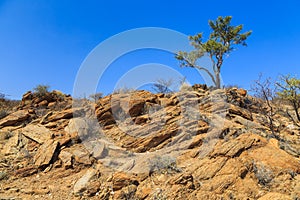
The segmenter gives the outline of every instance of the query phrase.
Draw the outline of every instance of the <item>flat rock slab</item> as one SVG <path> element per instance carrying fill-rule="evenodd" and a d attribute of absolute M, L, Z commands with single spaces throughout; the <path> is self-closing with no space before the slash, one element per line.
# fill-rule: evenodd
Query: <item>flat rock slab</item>
<path fill-rule="evenodd" d="M 97 170 L 93 169 L 89 169 L 84 176 L 83 176 L 75 183 L 74 187 L 73 191 L 74 189 L 74 194 L 77 195 L 83 192 L 87 189 L 88 184 L 91 179 L 96 176 L 97 172 Z"/>
<path fill-rule="evenodd" d="M 24 110 L 21 110 L 17 111 L 11 114 L 0 120 L 0 127 L 11 126 L 19 125 L 17 124 L 26 120 L 30 117 L 30 115 L 26 109 L 26 111 Z"/>
<path fill-rule="evenodd" d="M 82 115 L 80 114 L 84 111 L 83 110 L 82 108 L 73 109 L 72 107 L 71 109 L 67 109 L 59 112 L 53 113 L 53 115 L 49 116 L 48 119 L 43 122 L 43 123 L 47 123 L 57 121 L 61 119 L 68 119 L 73 118 L 74 114 L 76 116 L 78 115 Z"/>
<path fill-rule="evenodd" d="M 51 163 L 52 159 L 54 158 L 59 145 L 59 142 L 51 140 L 46 142 L 45 142 L 38 150 L 35 156 L 34 157 L 34 162 L 37 167 L 42 168 L 46 167 L 47 166 Z"/>
<path fill-rule="evenodd" d="M 43 126 L 38 124 L 38 125 L 29 124 L 21 130 L 22 134 L 28 138 L 35 141 L 36 142 L 40 144 L 42 144 L 47 141 L 51 138 L 51 134 L 52 134 L 50 130 Z"/>

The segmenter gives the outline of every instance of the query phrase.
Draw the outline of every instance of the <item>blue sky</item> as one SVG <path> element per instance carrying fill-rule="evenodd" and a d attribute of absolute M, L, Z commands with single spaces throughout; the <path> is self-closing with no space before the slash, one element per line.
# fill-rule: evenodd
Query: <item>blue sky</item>
<path fill-rule="evenodd" d="M 225 84 L 236 84 L 249 90 L 252 80 L 257 79 L 260 72 L 267 76 L 275 78 L 280 74 L 293 74 L 300 75 L 300 15 L 298 10 L 300 6 L 300 1 L 296 0 L 274 1 L 242 1 L 238 0 L 220 1 L 179 0 L 167 1 L 158 0 L 146 1 L 137 0 L 101 1 L 41 0 L 37 1 L 31 0 L 0 0 L 0 92 L 10 95 L 9 98 L 17 99 L 21 98 L 22 94 L 39 84 L 48 84 L 53 89 L 57 89 L 67 93 L 72 94 L 74 82 L 78 71 L 85 58 L 97 45 L 113 35 L 130 29 L 144 27 L 162 27 L 178 31 L 188 35 L 193 35 L 199 32 L 204 32 L 205 37 L 209 34 L 208 19 L 215 19 L 219 16 L 233 15 L 232 24 L 244 24 L 244 31 L 253 30 L 252 34 L 247 41 L 249 47 L 240 47 L 226 59 L 221 72 Z M 170 66 L 184 74 L 193 83 L 202 81 L 193 76 L 193 69 L 180 69 L 176 60 L 169 54 L 159 51 L 149 50 L 147 51 L 139 51 L 123 56 L 111 65 L 110 72 L 99 83 L 98 87 L 101 92 L 108 93 L 112 90 L 118 78 L 136 65 L 151 63 L 162 63 Z"/>

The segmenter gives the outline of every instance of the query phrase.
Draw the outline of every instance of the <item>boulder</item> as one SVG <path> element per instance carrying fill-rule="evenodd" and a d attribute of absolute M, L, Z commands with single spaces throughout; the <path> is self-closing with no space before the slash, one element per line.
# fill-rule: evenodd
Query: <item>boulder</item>
<path fill-rule="evenodd" d="M 34 157 L 34 164 L 39 168 L 44 168 L 48 166 L 49 164 L 54 162 L 58 153 L 59 144 L 58 142 L 53 140 L 50 140 L 41 145 Z"/>
<path fill-rule="evenodd" d="M 47 107 L 48 103 L 48 101 L 46 100 L 44 100 L 38 103 L 38 107 Z"/>
<path fill-rule="evenodd" d="M 30 124 L 25 127 L 21 129 L 21 133 L 26 137 L 40 144 L 42 144 L 50 139 L 52 135 L 52 132 L 48 129 L 42 125 L 38 124 L 37 125 L 31 124 Z"/>
<path fill-rule="evenodd" d="M 143 116 L 138 116 L 135 120 L 135 124 L 141 125 L 142 124 L 146 123 L 149 118 L 149 116 L 147 115 L 141 115 Z"/>
<path fill-rule="evenodd" d="M 51 102 L 48 104 L 48 108 L 51 109 L 56 108 L 54 107 L 58 104 L 55 102 Z"/>
<path fill-rule="evenodd" d="M 252 117 L 251 112 L 249 110 L 241 108 L 241 107 L 231 104 L 230 103 L 229 112 L 231 114 L 237 115 L 249 120 L 253 120 Z"/>
<path fill-rule="evenodd" d="M 266 166 L 269 166 L 275 174 L 283 173 L 284 172 L 288 171 L 300 174 L 300 164 L 299 160 L 278 147 L 279 146 L 274 146 L 273 142 L 271 141 L 266 145 L 259 148 L 256 148 L 246 154 L 242 154 L 248 159 L 252 159 L 254 162 L 261 163 Z"/>
<path fill-rule="evenodd" d="M 134 100 L 130 102 L 129 109 L 129 113 L 131 117 L 136 117 L 143 114 L 145 110 L 144 107 L 145 109 L 144 105 L 145 107 L 145 101 L 143 100 Z"/>
<path fill-rule="evenodd" d="M 116 191 L 122 189 L 122 188 L 127 186 L 131 184 L 133 184 L 137 186 L 139 184 L 137 180 L 134 178 L 125 173 L 121 172 L 117 172 L 119 173 L 114 174 L 112 181 L 113 181 L 113 190 Z"/>
<path fill-rule="evenodd" d="M 91 157 L 90 152 L 84 148 L 85 147 L 77 143 L 77 145 L 70 146 L 72 147 L 62 149 L 59 155 L 59 157 L 65 164 L 65 166 L 69 167 L 71 161 L 72 163 L 74 159 L 74 162 L 78 164 L 82 164 L 87 166 L 91 165 L 93 161 Z"/>
<path fill-rule="evenodd" d="M 23 94 L 22 98 L 22 102 L 24 100 L 31 100 L 33 96 L 31 91 L 26 92 L 25 94 Z"/>
<path fill-rule="evenodd" d="M 89 132 L 89 126 L 86 121 L 82 118 L 71 118 L 69 122 L 67 126 L 66 126 L 64 130 L 71 135 L 75 133 L 78 133 L 78 136 L 83 137 L 84 137 L 88 136 Z"/>
<path fill-rule="evenodd" d="M 72 165 L 73 154 L 67 151 L 62 150 L 59 154 L 58 158 L 62 161 L 62 163 L 66 170 L 67 169 L 69 168 L 73 166 Z"/>
<path fill-rule="evenodd" d="M 97 173 L 97 170 L 93 169 L 89 169 L 75 184 L 73 190 L 75 195 L 80 195 L 86 190 L 87 190 L 89 182 L 95 177 L 96 177 Z"/>
<path fill-rule="evenodd" d="M 241 96 L 245 97 L 247 94 L 247 90 L 241 88 L 237 90 L 237 93 Z"/>
<path fill-rule="evenodd" d="M 223 156 L 230 157 L 234 157 L 238 156 L 244 151 L 251 148 L 256 147 L 262 146 L 267 144 L 267 141 L 263 138 L 257 135 L 251 134 L 243 134 L 238 137 L 234 139 L 227 142 L 225 141 L 216 145 L 213 151 L 210 155 L 212 157 Z"/>
<path fill-rule="evenodd" d="M 102 110 L 98 109 L 97 111 L 96 109 L 96 115 L 99 122 L 102 126 L 108 126 L 116 123 L 114 118 L 111 112 L 110 111 L 104 112 Z"/>

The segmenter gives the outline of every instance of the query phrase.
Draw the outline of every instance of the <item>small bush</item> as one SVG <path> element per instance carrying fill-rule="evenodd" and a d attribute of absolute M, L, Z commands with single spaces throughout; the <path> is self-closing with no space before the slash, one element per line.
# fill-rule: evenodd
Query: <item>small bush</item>
<path fill-rule="evenodd" d="M 229 85 L 224 85 L 223 88 L 228 90 L 236 88 L 236 89 L 241 88 L 239 85 L 235 84 L 227 84 Z"/>
<path fill-rule="evenodd" d="M 160 173 L 165 173 L 170 174 L 173 172 L 181 172 L 181 169 L 177 167 L 176 160 L 177 159 L 167 156 L 156 156 L 150 159 L 149 158 L 149 162 L 150 174 L 155 173 L 153 172 L 157 171 Z"/>
<path fill-rule="evenodd" d="M 8 114 L 6 110 L 0 110 L 0 119 L 1 119 L 7 116 Z"/>
<path fill-rule="evenodd" d="M 40 85 L 42 84 L 38 85 L 34 88 L 33 89 L 35 94 L 39 97 L 41 97 L 47 94 L 48 92 L 49 94 L 49 90 L 50 86 L 46 85 Z"/>
<path fill-rule="evenodd" d="M 151 198 L 149 199 L 152 200 L 167 200 L 168 199 L 164 193 L 164 191 L 162 189 L 158 188 L 157 188 L 155 192 Z"/>
<path fill-rule="evenodd" d="M 5 94 L 1 93 L 0 94 L 0 101 L 1 99 L 4 100 L 5 98 Z"/>
<path fill-rule="evenodd" d="M 134 89 L 132 88 L 129 88 L 125 86 L 125 87 L 115 89 L 113 92 L 113 94 L 127 94 L 132 93 L 137 90 Z"/>
<path fill-rule="evenodd" d="M 153 85 L 152 89 L 156 92 L 159 93 L 164 93 L 164 94 L 172 92 L 172 91 L 171 87 L 174 83 L 173 79 L 163 80 L 165 79 L 158 79 Z"/>
<path fill-rule="evenodd" d="M 185 82 L 183 82 L 180 86 L 180 88 L 179 88 L 181 92 L 193 91 L 193 90 L 192 86 Z"/>
<path fill-rule="evenodd" d="M 104 93 L 99 93 L 101 92 L 93 94 L 92 94 L 88 97 L 91 97 L 89 98 L 96 102 L 97 101 L 102 98 L 103 94 Z"/>
<path fill-rule="evenodd" d="M 53 90 L 52 92 L 60 99 L 58 100 L 62 100 L 60 101 L 64 100 L 65 96 L 66 95 L 62 92 L 58 90 Z"/>
<path fill-rule="evenodd" d="M 273 180 L 274 176 L 273 172 L 264 165 L 262 164 L 253 163 L 253 170 L 255 175 L 258 180 L 258 183 L 264 186 L 266 186 Z"/>
<path fill-rule="evenodd" d="M 3 180 L 7 180 L 9 177 L 7 172 L 5 171 L 0 171 L 0 181 Z"/>
<path fill-rule="evenodd" d="M 135 200 L 139 199 L 135 197 L 136 191 L 137 190 L 135 185 L 131 185 L 127 186 L 128 187 L 122 189 L 121 194 L 121 195 L 120 199 L 131 200 Z"/>

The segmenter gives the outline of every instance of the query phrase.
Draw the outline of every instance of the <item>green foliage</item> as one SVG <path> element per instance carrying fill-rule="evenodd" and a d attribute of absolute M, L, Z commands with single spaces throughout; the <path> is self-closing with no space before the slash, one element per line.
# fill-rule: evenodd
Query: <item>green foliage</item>
<path fill-rule="evenodd" d="M 39 97 L 41 97 L 48 93 L 49 91 L 50 86 L 46 85 L 38 84 L 40 85 L 38 85 L 34 88 L 33 89 L 35 94 Z"/>
<path fill-rule="evenodd" d="M 278 96 L 284 100 L 288 101 L 293 107 L 293 109 L 296 115 L 298 122 L 300 122 L 300 116 L 299 112 L 300 106 L 300 79 L 295 78 L 297 77 L 292 77 L 289 75 L 285 76 L 281 76 L 281 81 L 280 81 L 276 83 L 279 88 L 279 91 L 277 92 Z M 291 116 L 288 112 L 287 110 L 287 113 Z"/>
<path fill-rule="evenodd" d="M 221 88 L 220 78 L 220 74 L 221 68 L 223 64 L 224 56 L 228 55 L 234 50 L 236 45 L 241 45 L 246 46 L 246 39 L 250 36 L 252 32 L 250 31 L 242 33 L 243 25 L 234 26 L 230 25 L 232 17 L 230 16 L 223 17 L 219 16 L 216 21 L 209 20 L 209 26 L 211 27 L 212 31 L 207 41 L 203 43 L 203 34 L 199 33 L 194 36 L 189 36 L 189 40 L 191 41 L 191 45 L 196 49 L 190 52 L 183 52 L 181 51 L 176 54 L 176 58 L 180 61 L 182 67 L 191 67 L 196 68 L 200 70 L 204 70 L 210 77 L 217 88 Z M 213 70 L 214 74 L 207 69 L 196 64 L 196 61 L 206 53 L 209 55 L 213 64 Z"/>

